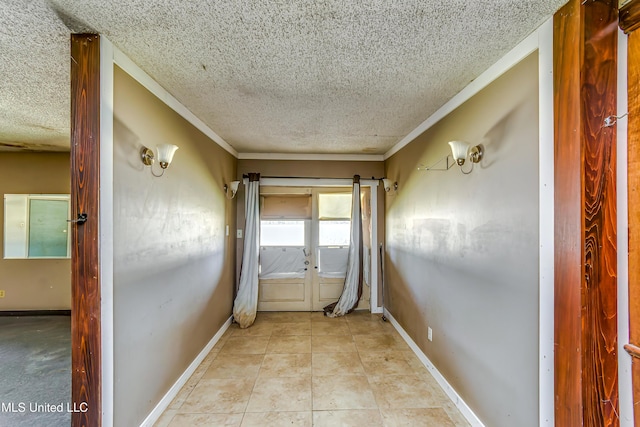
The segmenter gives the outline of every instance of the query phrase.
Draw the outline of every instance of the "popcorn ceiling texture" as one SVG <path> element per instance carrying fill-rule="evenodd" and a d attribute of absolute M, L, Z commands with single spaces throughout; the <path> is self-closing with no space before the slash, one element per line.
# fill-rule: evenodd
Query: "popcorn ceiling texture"
<path fill-rule="evenodd" d="M 69 31 L 43 1 L 13 0 L 0 0 L 0 150 L 22 149 L 26 146 L 38 150 L 69 150 L 69 91 Z"/>
<path fill-rule="evenodd" d="M 0 75 L 0 143 L 9 140 L 58 144 L 63 136 L 67 138 L 69 118 L 68 33 L 63 21 L 74 31 L 92 29 L 103 34 L 239 152 L 290 153 L 384 153 L 555 12 L 566 0 L 450 0 L 445 2 L 432 0 L 361 1 L 327 0 L 220 1 L 130 0 L 111 1 L 97 0 L 2 0 L 0 7 Z"/>

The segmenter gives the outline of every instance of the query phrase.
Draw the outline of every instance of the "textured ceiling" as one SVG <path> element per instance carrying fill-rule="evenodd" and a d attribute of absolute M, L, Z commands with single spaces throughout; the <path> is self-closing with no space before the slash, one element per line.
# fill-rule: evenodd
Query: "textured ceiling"
<path fill-rule="evenodd" d="M 555 12 L 567 0 L 394 0 L 345 1 L 341 0 L 210 1 L 144 0 L 1 0 L 0 13 L 0 144 L 29 143 L 43 147 L 68 146 L 69 120 L 69 32 L 94 31 L 103 34 L 239 152 L 286 153 L 384 153 Z"/>

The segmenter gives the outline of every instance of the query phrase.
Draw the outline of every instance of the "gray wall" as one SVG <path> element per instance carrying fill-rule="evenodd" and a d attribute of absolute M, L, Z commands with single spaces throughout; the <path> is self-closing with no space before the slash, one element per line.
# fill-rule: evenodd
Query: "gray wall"
<path fill-rule="evenodd" d="M 140 424 L 229 317 L 232 309 L 235 262 L 235 239 L 225 235 L 225 226 L 235 229 L 235 204 L 224 197 L 222 186 L 236 177 L 236 159 L 190 125 L 122 71 L 116 67 L 114 105 L 114 308 L 115 426 L 134 426 Z M 144 167 L 138 155 L 143 144 L 151 148 L 163 142 L 179 145 L 173 162 L 161 178 L 153 177 L 148 167 Z M 158 172 L 158 163 L 153 168 Z"/>
<path fill-rule="evenodd" d="M 0 259 L 0 289 L 5 291 L 5 298 L 0 298 L 0 310 L 55 310 L 60 309 L 69 310 L 71 306 L 71 268 L 70 259 L 3 259 L 4 253 Z M 70 166 L 69 153 L 0 152 L 0 194 L 37 194 L 70 194 Z M 4 210 L 3 205 L 0 209 L 0 252 L 4 247 Z"/>
<path fill-rule="evenodd" d="M 386 163 L 386 175 L 399 182 L 399 191 L 386 196 L 386 233 L 385 288 L 386 307 L 487 427 L 538 426 L 538 194 L 538 76 L 537 52 L 526 59 L 446 117 L 392 157 Z M 486 151 L 485 159 L 468 175 L 462 174 L 456 166 L 448 171 L 417 171 L 418 164 L 430 165 L 450 152 L 447 142 L 455 139 L 484 144 Z M 427 340 L 427 327 L 433 328 L 433 342 Z"/>

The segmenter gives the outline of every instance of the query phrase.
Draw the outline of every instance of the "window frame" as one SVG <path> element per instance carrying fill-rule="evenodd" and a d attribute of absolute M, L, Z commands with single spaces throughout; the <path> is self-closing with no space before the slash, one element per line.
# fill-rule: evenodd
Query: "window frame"
<path fill-rule="evenodd" d="M 67 216 L 66 221 L 70 220 L 71 203 L 69 194 L 4 194 L 3 249 L 3 259 L 71 259 L 71 247 L 70 228 L 67 221 L 66 235 L 66 256 L 33 256 L 29 255 L 31 216 L 31 200 L 67 201 Z M 16 237 L 16 233 L 8 233 L 8 199 L 19 200 L 23 201 L 19 211 L 15 217 L 24 220 L 23 225 L 24 229 L 17 240 L 8 241 L 8 235 Z M 7 251 L 10 244 L 18 245 L 22 255 L 18 255 L 18 251 L 12 250 Z"/>

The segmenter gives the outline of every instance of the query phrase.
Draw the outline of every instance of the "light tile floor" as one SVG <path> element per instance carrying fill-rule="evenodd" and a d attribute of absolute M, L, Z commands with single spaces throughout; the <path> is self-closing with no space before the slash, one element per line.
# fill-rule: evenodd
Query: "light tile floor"
<path fill-rule="evenodd" d="M 382 321 L 381 316 L 363 312 L 356 312 L 341 318 L 326 318 L 322 313 L 284 312 L 260 312 L 254 325 L 244 331 L 233 324 L 197 369 L 156 424 L 156 427 L 205 426 L 265 427 L 300 426 L 382 426 L 459 427 L 470 426 L 390 323 Z"/>

